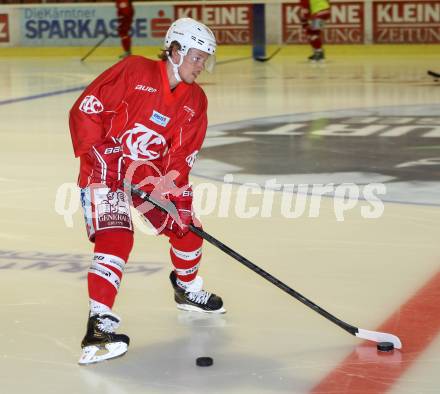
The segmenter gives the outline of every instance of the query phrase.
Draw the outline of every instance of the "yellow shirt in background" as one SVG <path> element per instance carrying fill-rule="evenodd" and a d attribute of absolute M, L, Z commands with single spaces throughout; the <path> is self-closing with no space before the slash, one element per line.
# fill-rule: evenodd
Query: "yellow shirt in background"
<path fill-rule="evenodd" d="M 310 10 L 311 14 L 314 14 L 323 10 L 330 8 L 330 6 L 329 1 L 325 0 L 309 0 L 310 2 Z"/>

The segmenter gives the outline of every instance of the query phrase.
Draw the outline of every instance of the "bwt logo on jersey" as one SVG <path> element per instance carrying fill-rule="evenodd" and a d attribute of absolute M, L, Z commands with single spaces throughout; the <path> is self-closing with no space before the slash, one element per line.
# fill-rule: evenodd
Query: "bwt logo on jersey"
<path fill-rule="evenodd" d="M 89 95 L 84 98 L 79 107 L 80 111 L 81 111 L 87 114 L 96 114 L 102 112 L 103 112 L 104 108 L 103 104 L 94 96 L 93 95 Z"/>
<path fill-rule="evenodd" d="M 357 1 L 352 2 L 334 3 L 331 6 L 330 20 L 325 23 L 325 28 L 323 31 L 325 42 L 334 44 L 363 43 L 364 39 L 364 6 L 363 2 Z M 299 4 L 282 4 L 282 21 L 283 43 L 306 43 L 307 39 L 302 28 L 300 18 L 300 12 L 301 8 Z"/>
<path fill-rule="evenodd" d="M 250 5 L 242 4 L 235 4 L 231 5 L 175 5 L 176 18 L 189 17 L 199 20 L 210 27 L 215 35 L 218 44 L 249 44 L 251 41 L 252 14 Z"/>
<path fill-rule="evenodd" d="M 440 43 L 440 3 L 437 1 L 408 1 L 404 2 L 390 1 L 373 3 L 373 35 L 375 43 Z"/>
<path fill-rule="evenodd" d="M 0 14 L 0 42 L 9 42 L 10 38 L 9 33 L 9 25 L 8 14 Z"/>
<path fill-rule="evenodd" d="M 150 120 L 154 123 L 163 127 L 166 127 L 170 120 L 170 118 L 154 110 L 150 118 Z"/>

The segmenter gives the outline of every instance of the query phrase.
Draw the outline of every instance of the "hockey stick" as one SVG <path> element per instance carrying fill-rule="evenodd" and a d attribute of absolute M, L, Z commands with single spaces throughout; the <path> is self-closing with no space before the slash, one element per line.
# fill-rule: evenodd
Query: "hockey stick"
<path fill-rule="evenodd" d="M 261 62 L 265 62 L 270 60 L 277 54 L 281 51 L 282 47 L 280 47 L 276 49 L 270 56 L 266 57 L 255 57 L 255 60 Z"/>
<path fill-rule="evenodd" d="M 433 71 L 429 70 L 428 69 L 427 74 L 437 79 L 440 79 L 440 73 L 437 73 Z"/>
<path fill-rule="evenodd" d="M 218 248 L 259 275 L 299 301 L 349 333 L 359 338 L 376 342 L 393 342 L 394 348 L 401 349 L 402 345 L 400 339 L 396 336 L 392 334 L 366 330 L 355 327 L 339 319 L 310 300 L 298 292 L 294 290 L 276 278 L 241 255 L 218 240 L 203 230 L 191 224 L 189 227 L 191 231 Z M 142 200 L 147 201 L 154 205 L 159 209 L 165 212 L 169 213 L 169 211 L 163 207 L 163 205 L 155 201 L 145 192 L 133 185 L 128 186 L 132 193 L 140 197 Z"/>
<path fill-rule="evenodd" d="M 82 62 L 92 54 L 98 47 L 102 45 L 102 43 L 110 36 L 106 34 L 105 34 L 102 39 L 98 42 L 97 43 L 94 47 L 90 49 L 88 53 L 81 58 L 80 61 Z"/>

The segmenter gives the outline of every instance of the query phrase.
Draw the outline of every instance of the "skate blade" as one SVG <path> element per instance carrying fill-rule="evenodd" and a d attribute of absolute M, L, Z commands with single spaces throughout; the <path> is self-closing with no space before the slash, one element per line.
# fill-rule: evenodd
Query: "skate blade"
<path fill-rule="evenodd" d="M 105 345 L 105 348 L 96 346 L 95 345 L 89 346 L 83 348 L 82 354 L 78 362 L 79 365 L 86 365 L 90 364 L 97 363 L 110 359 L 116 358 L 121 356 L 127 352 L 128 348 L 127 344 L 123 342 L 115 342 L 113 343 L 109 343 Z M 97 354 L 98 352 L 106 350 L 108 352 L 101 354 Z"/>
<path fill-rule="evenodd" d="M 192 305 L 184 304 L 177 304 L 177 308 L 180 310 L 195 312 L 198 312 L 212 314 L 222 314 L 226 313 L 226 309 L 224 308 L 223 307 L 217 310 L 205 310 L 201 308 Z"/>

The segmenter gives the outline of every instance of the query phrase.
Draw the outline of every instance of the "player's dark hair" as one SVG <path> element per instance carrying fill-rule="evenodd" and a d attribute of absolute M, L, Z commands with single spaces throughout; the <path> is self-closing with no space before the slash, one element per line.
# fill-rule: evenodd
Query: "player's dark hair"
<path fill-rule="evenodd" d="M 168 60 L 168 56 L 172 57 L 172 53 L 173 49 L 179 50 L 181 49 L 181 45 L 177 41 L 173 41 L 168 49 L 162 49 L 160 54 L 158 55 L 159 59 L 164 60 L 164 61 Z"/>

